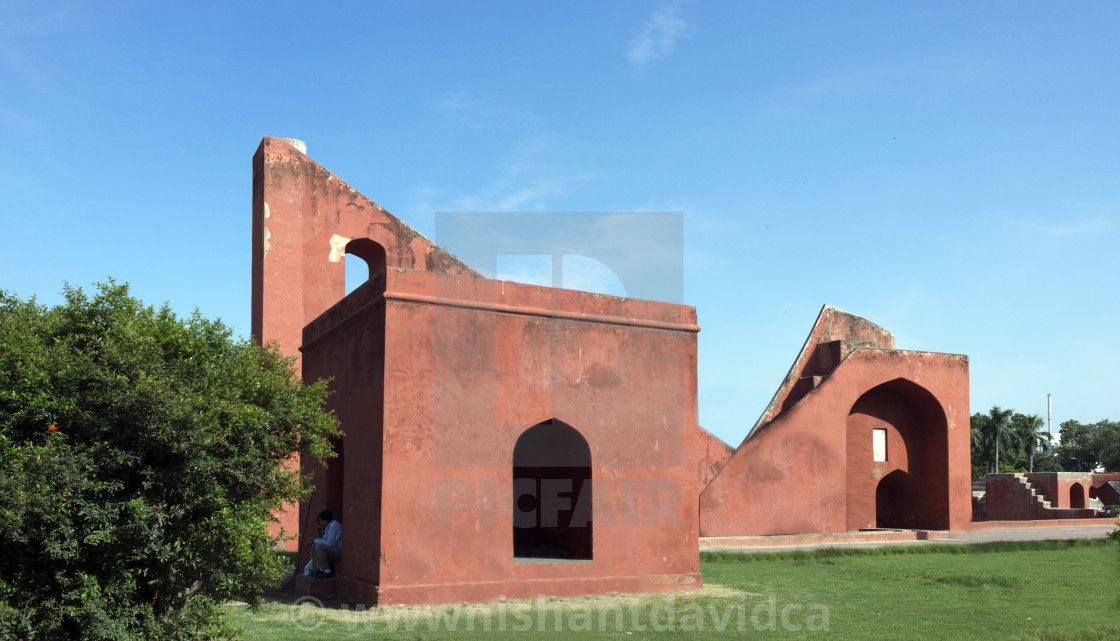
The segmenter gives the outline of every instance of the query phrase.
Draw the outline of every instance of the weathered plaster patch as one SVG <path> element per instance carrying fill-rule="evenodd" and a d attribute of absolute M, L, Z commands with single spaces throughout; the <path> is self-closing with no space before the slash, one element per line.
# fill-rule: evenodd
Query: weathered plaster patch
<path fill-rule="evenodd" d="M 270 216 L 270 209 L 268 204 L 264 202 L 263 206 L 264 218 L 269 218 Z"/>
<path fill-rule="evenodd" d="M 306 155 L 307 151 L 307 146 L 305 142 L 301 140 L 290 138 L 284 138 L 283 140 L 296 150 Z"/>
<path fill-rule="evenodd" d="M 329 242 L 331 247 L 329 255 L 329 262 L 336 263 L 342 261 L 345 256 L 345 248 L 351 239 L 343 237 L 337 234 L 333 234 Z"/>
<path fill-rule="evenodd" d="M 265 256 L 272 249 L 272 245 L 270 241 L 271 236 L 271 232 L 267 226 L 263 226 L 263 247 Z"/>

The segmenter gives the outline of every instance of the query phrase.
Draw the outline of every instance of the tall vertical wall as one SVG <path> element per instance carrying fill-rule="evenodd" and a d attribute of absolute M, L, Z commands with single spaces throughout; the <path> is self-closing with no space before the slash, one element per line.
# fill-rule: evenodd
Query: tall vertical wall
<path fill-rule="evenodd" d="M 386 266 L 443 273 L 477 275 L 476 273 L 301 152 L 302 143 L 266 136 L 253 156 L 252 249 L 252 334 L 262 344 L 275 341 L 283 354 L 297 358 L 297 372 L 302 373 L 299 350 L 304 327 L 345 296 L 345 256 L 351 252 L 366 261 L 373 273 Z M 301 519 L 294 504 L 276 514 L 286 534 L 298 533 Z M 375 241 L 376 245 L 362 243 L 365 238 Z M 288 549 L 296 549 L 296 542 L 288 542 Z"/>

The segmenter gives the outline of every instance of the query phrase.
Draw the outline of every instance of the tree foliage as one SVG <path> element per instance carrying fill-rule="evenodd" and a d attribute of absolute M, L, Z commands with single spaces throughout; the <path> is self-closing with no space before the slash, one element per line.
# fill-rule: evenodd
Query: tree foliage
<path fill-rule="evenodd" d="M 973 442 L 979 444 L 981 451 L 986 454 L 989 473 L 999 472 L 1000 467 L 999 461 L 1001 446 L 1005 449 L 1016 442 L 1016 434 L 1012 427 L 1011 418 L 1014 410 L 1004 410 L 994 405 L 986 416 L 978 413 L 972 417 Z"/>
<path fill-rule="evenodd" d="M 68 285 L 64 303 L 51 309 L 0 291 L 0 537 L 7 547 L 0 557 L 0 638 L 53 639 L 213 638 L 231 633 L 222 627 L 217 606 L 233 598 L 258 603 L 261 588 L 282 578 L 284 568 L 267 530 L 275 508 L 306 496 L 308 489 L 286 462 L 295 453 L 323 458 L 331 455 L 329 439 L 339 433 L 336 420 L 321 409 L 327 392 L 323 383 L 306 385 L 293 375 L 292 363 L 275 349 L 232 338 L 230 330 L 195 313 L 188 319 L 177 318 L 166 306 L 156 311 L 130 296 L 127 285 L 108 282 L 91 297 Z"/>
<path fill-rule="evenodd" d="M 971 417 L 973 474 L 976 478 L 990 472 L 1044 472 L 1063 471 L 1053 453 L 1049 434 L 1041 430 L 1044 424 L 1041 416 L 1023 414 L 1010 409 L 1005 410 L 994 405 L 988 413 L 976 413 Z"/>
<path fill-rule="evenodd" d="M 1049 434 L 1040 431 L 1044 423 L 1042 417 L 1038 415 L 1026 415 L 1015 412 L 1011 418 L 1011 425 L 1014 435 L 1015 447 L 1011 457 L 1017 461 L 1026 460 L 1026 468 L 1029 473 L 1035 471 L 1035 452 L 1046 451 L 1050 444 Z"/>
<path fill-rule="evenodd" d="M 1086 472 L 1101 468 L 1107 471 L 1120 471 L 1120 422 L 1104 420 L 1089 425 L 1073 420 L 1064 421 L 1060 427 L 1060 437 L 1051 442 L 1049 434 L 1041 430 L 1045 422 L 1039 415 L 1026 415 L 994 406 L 988 413 L 976 413 L 971 417 L 972 465 L 974 478 L 996 471 L 1003 472 Z"/>
<path fill-rule="evenodd" d="M 1104 420 L 1091 424 L 1084 424 L 1072 419 L 1060 424 L 1060 443 L 1056 449 L 1056 454 L 1064 469 L 1071 471 L 1091 471 L 1099 467 L 1109 470 L 1120 470 L 1120 422 Z"/>

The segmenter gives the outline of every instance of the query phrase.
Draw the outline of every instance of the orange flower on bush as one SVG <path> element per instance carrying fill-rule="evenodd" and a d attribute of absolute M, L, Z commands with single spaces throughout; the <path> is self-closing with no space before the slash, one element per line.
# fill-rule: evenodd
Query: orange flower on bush
<path fill-rule="evenodd" d="M 51 432 L 56 432 L 59 430 L 58 429 L 55 424 L 54 426 L 53 424 L 48 427 L 48 431 Z"/>

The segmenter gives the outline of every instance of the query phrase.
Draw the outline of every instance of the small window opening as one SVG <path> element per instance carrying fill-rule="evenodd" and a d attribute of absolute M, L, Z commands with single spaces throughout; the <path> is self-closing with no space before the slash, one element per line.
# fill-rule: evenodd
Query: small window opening
<path fill-rule="evenodd" d="M 372 239 L 360 238 L 349 241 L 345 248 L 345 293 L 349 294 L 364 283 L 372 278 L 386 267 L 386 253 L 383 247 Z"/>
<path fill-rule="evenodd" d="M 877 428 L 873 430 L 873 460 L 876 462 L 884 462 L 888 460 L 887 443 L 887 430 Z"/>

